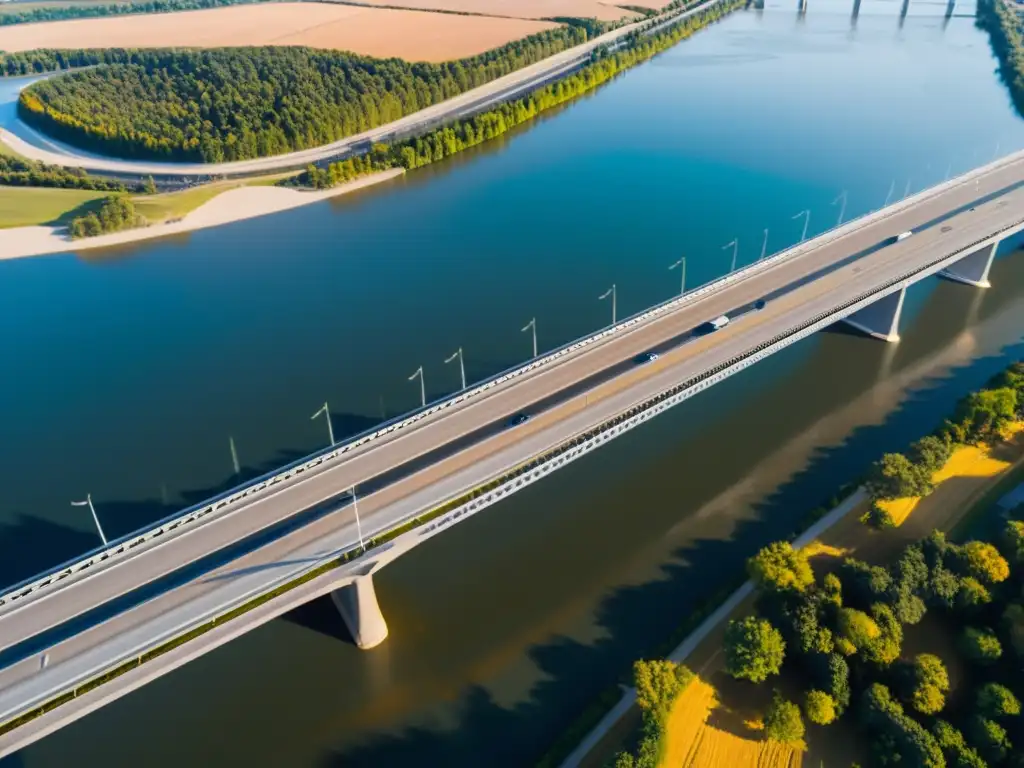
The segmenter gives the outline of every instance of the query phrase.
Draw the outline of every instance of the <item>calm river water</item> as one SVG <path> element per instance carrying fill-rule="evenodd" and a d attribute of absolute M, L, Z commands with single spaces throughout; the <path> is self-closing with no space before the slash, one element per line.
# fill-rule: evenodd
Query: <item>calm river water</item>
<path fill-rule="evenodd" d="M 679 287 L 668 265 L 686 253 L 692 285 L 724 272 L 738 237 L 740 263 L 758 258 L 765 227 L 771 252 L 797 240 L 802 224 L 793 215 L 810 208 L 812 233 L 834 225 L 844 189 L 849 217 L 1024 145 L 1024 134 L 969 5 L 944 21 L 945 3 L 913 2 L 903 23 L 895 2 L 864 0 L 857 20 L 849 3 L 815 0 L 803 18 L 793 2 L 740 13 L 508 140 L 361 196 L 116 252 L 0 262 L 0 410 L 4 415 L 0 462 L 0 579 L 7 584 L 93 546 L 89 519 L 68 503 L 91 493 L 109 534 L 122 534 L 222 485 L 230 475 L 229 434 L 251 470 L 315 448 L 326 440 L 324 425 L 309 418 L 327 399 L 340 434 L 416 405 L 419 387 L 405 379 L 421 364 L 434 396 L 457 386 L 458 371 L 441 361 L 462 345 L 471 378 L 508 366 L 529 354 L 530 339 L 518 330 L 535 315 L 542 347 L 551 347 L 608 322 L 609 307 L 596 296 L 616 282 L 621 315 L 662 299 Z M 12 759 L 18 765 L 527 766 L 586 702 L 738 569 L 752 550 L 791 527 L 878 454 L 928 430 L 958 397 L 1024 351 L 1024 258 L 1010 255 L 997 262 L 988 292 L 931 280 L 909 292 L 900 345 L 885 345 L 840 332 L 818 334 L 409 554 L 377 576 L 378 594 L 392 633 L 384 647 L 362 654 L 348 643 L 331 606 L 318 604 L 263 628 L 51 736 Z"/>

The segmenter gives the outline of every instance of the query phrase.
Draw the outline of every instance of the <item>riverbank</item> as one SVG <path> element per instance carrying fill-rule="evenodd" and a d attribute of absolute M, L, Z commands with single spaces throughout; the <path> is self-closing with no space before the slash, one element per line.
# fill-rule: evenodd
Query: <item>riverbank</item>
<path fill-rule="evenodd" d="M 0 230 L 0 260 L 89 250 L 150 240 L 185 233 L 282 212 L 360 190 L 397 178 L 404 173 L 404 169 L 391 169 L 363 177 L 332 189 L 319 191 L 303 191 L 270 186 L 241 187 L 223 192 L 179 219 L 144 227 L 84 239 L 72 240 L 63 226 L 29 226 Z"/>

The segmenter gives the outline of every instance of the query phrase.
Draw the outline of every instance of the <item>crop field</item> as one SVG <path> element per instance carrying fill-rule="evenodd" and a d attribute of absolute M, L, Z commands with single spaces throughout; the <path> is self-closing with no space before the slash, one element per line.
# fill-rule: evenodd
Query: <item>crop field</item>
<path fill-rule="evenodd" d="M 15 52 L 40 48 L 181 47 L 195 48 L 280 45 L 345 50 L 378 57 L 437 62 L 475 55 L 558 25 L 554 23 L 525 19 L 435 13 L 323 3 L 274 3 L 162 14 L 94 18 L 0 27 L 0 50 Z M 568 2 L 591 2 L 587 0 L 564 0 Z"/>
<path fill-rule="evenodd" d="M 529 19 L 547 19 L 559 17 L 593 18 L 603 21 L 640 18 L 640 14 L 601 0 L 352 0 L 361 4 L 385 6 L 400 6 L 405 8 L 475 14 L 489 16 Z M 647 7 L 660 8 L 672 0 L 647 0 L 637 3 L 622 0 L 623 4 Z"/>

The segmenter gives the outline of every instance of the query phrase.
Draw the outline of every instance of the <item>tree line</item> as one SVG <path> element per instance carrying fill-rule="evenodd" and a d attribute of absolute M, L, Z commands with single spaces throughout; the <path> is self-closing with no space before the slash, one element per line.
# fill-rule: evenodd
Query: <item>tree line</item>
<path fill-rule="evenodd" d="M 993 48 L 1000 63 L 1000 73 L 1009 90 L 1013 101 L 1019 113 L 1024 116 L 1024 36 L 1021 29 L 1022 21 L 1017 12 L 1008 6 L 1004 0 L 979 0 L 977 7 L 977 24 L 989 32 Z"/>
<path fill-rule="evenodd" d="M 269 0 L 144 0 L 139 2 L 112 4 L 94 4 L 66 6 L 38 7 L 23 11 L 11 11 L 0 14 L 0 26 L 7 26 L 28 23 L 120 15 L 155 13 L 204 9 L 224 6 L 265 2 Z"/>
<path fill-rule="evenodd" d="M 45 187 L 105 191 L 129 191 L 129 186 L 119 181 L 90 175 L 79 169 L 71 169 L 0 154 L 0 186 L 37 187 Z M 130 186 L 132 191 L 145 191 L 142 184 L 134 184 Z"/>
<path fill-rule="evenodd" d="M 137 211 L 133 203 L 128 198 L 120 196 L 111 196 L 104 199 L 97 210 L 72 219 L 69 225 L 69 234 L 74 240 L 148 225 L 148 221 Z"/>
<path fill-rule="evenodd" d="M 574 74 L 542 87 L 519 99 L 504 103 L 492 109 L 433 131 L 423 136 L 392 144 L 375 143 L 367 154 L 331 164 L 326 168 L 311 165 L 292 182 L 320 189 L 327 188 L 354 179 L 364 174 L 396 167 L 411 169 L 442 160 L 458 152 L 498 137 L 535 117 L 541 112 L 564 103 L 610 80 L 623 71 L 656 55 L 742 5 L 742 0 L 729 0 L 705 10 L 656 35 L 648 36 L 634 35 L 625 48 L 610 54 L 605 51 L 595 51 L 592 62 Z"/>
<path fill-rule="evenodd" d="M 24 120 L 53 136 L 85 149 L 130 158 L 215 162 L 240 160 L 271 155 L 323 145 L 392 121 L 455 96 L 586 41 L 586 27 L 576 25 L 547 30 L 474 57 L 439 64 L 417 63 L 300 47 L 275 47 L 187 50 L 40 51 L 5 58 L 4 71 L 101 64 L 93 68 L 36 83 L 22 91 L 18 107 Z"/>

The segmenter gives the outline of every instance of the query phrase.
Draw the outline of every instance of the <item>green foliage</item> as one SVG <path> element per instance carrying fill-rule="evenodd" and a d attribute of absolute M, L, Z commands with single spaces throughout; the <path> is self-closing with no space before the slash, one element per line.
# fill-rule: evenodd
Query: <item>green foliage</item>
<path fill-rule="evenodd" d="M 893 587 L 893 579 L 887 570 L 878 566 L 871 566 L 864 562 L 851 558 L 846 558 L 841 567 L 841 576 L 843 581 L 847 586 L 847 592 L 856 604 L 867 606 L 887 596 Z"/>
<path fill-rule="evenodd" d="M 946 440 L 937 436 L 931 435 L 922 438 L 911 445 L 908 451 L 908 458 L 914 463 L 920 466 L 929 473 L 934 473 L 942 469 L 951 456 L 952 452 L 952 445 Z"/>
<path fill-rule="evenodd" d="M 976 609 L 991 602 L 991 595 L 986 587 L 973 577 L 966 577 L 960 581 L 960 589 L 957 595 L 957 602 L 960 607 L 967 609 Z"/>
<path fill-rule="evenodd" d="M 884 530 L 896 528 L 896 523 L 891 513 L 876 502 L 873 502 L 869 510 L 862 515 L 861 522 L 877 530 Z"/>
<path fill-rule="evenodd" d="M 57 5 L 38 7 L 25 11 L 0 14 L 0 26 L 61 20 L 119 15 L 167 12 L 202 9 L 260 2 L 265 0 L 134 0 L 130 3 L 107 4 L 91 3 L 85 5 L 67 6 Z"/>
<path fill-rule="evenodd" d="M 785 653 L 785 643 L 781 634 L 767 620 L 750 616 L 737 621 L 731 621 L 726 629 L 725 640 L 726 668 L 733 677 L 749 680 L 756 683 L 762 682 L 770 675 L 777 674 L 781 668 Z"/>
<path fill-rule="evenodd" d="M 867 688 L 862 697 L 861 710 L 863 722 L 872 734 L 872 746 L 876 764 L 883 765 L 920 766 L 924 768 L 944 768 L 945 760 L 936 738 L 914 720 L 905 714 L 902 707 L 892 696 L 889 690 L 883 684 L 875 683 Z"/>
<path fill-rule="evenodd" d="M 914 463 L 905 455 L 898 453 L 887 453 L 870 468 L 865 484 L 872 498 L 877 500 L 924 496 L 928 495 L 932 490 L 931 472 L 923 466 Z"/>
<path fill-rule="evenodd" d="M 902 629 L 891 608 L 885 604 L 879 603 L 872 606 L 871 611 L 872 618 L 879 631 L 879 635 L 862 646 L 858 646 L 865 658 L 869 661 L 882 666 L 888 666 L 899 658 L 903 636 Z"/>
<path fill-rule="evenodd" d="M 1002 620 L 1009 636 L 1011 645 L 1018 656 L 1024 656 L 1024 606 L 1018 603 L 1010 603 L 1003 613 Z"/>
<path fill-rule="evenodd" d="M 970 659 L 980 664 L 989 664 L 994 662 L 1002 656 L 1002 648 L 998 639 L 991 631 L 972 627 L 966 627 L 961 637 L 961 647 L 964 654 Z"/>
<path fill-rule="evenodd" d="M 803 592 L 814 583 L 814 575 L 806 554 L 801 550 L 795 550 L 789 542 L 780 541 L 774 542 L 763 548 L 748 563 L 748 572 L 758 588 L 779 592 L 786 591 Z"/>
<path fill-rule="evenodd" d="M 963 734 L 947 722 L 938 719 L 932 726 L 932 732 L 939 746 L 945 755 L 951 768 L 987 768 L 987 765 L 977 752 L 966 744 Z"/>
<path fill-rule="evenodd" d="M 978 579 L 988 584 L 994 584 L 1006 580 L 1009 576 L 1009 565 L 993 544 L 979 541 L 972 541 L 967 543 L 961 548 L 961 552 L 970 573 Z"/>
<path fill-rule="evenodd" d="M 898 620 L 905 625 L 915 625 L 923 618 L 926 613 L 926 607 L 923 601 L 916 595 L 909 591 L 905 590 L 897 593 L 895 601 L 891 606 Z"/>
<path fill-rule="evenodd" d="M 989 682 L 979 689 L 977 695 L 977 708 L 982 716 L 993 719 L 1004 717 L 1019 715 L 1021 711 L 1021 705 L 1019 701 L 1009 689 L 997 683 Z"/>
<path fill-rule="evenodd" d="M 804 709 L 808 720 L 819 725 L 827 725 L 833 722 L 837 717 L 836 706 L 832 697 L 823 691 L 817 690 L 811 690 L 806 695 Z"/>
<path fill-rule="evenodd" d="M 1002 537 L 1003 550 L 1008 559 L 1016 564 L 1024 564 L 1024 522 L 1013 520 L 1009 520 L 1006 524 Z"/>
<path fill-rule="evenodd" d="M 964 442 L 975 443 L 997 439 L 1001 431 L 1015 419 L 1017 410 L 1017 391 L 1011 388 L 981 390 L 969 395 L 959 405 L 953 421 L 963 429 Z"/>
<path fill-rule="evenodd" d="M 841 582 L 838 576 L 832 573 L 825 574 L 822 584 L 821 593 L 822 601 L 827 604 L 838 607 L 842 605 L 842 587 Z"/>
<path fill-rule="evenodd" d="M 881 631 L 878 625 L 867 613 L 851 608 L 841 608 L 838 613 L 838 627 L 839 635 L 850 643 L 855 649 L 860 650 L 866 648 L 881 636 Z"/>
<path fill-rule="evenodd" d="M 119 181 L 89 175 L 79 169 L 70 169 L 22 159 L 14 156 L 0 154 L 0 185 L 19 187 L 41 187 L 104 191 L 126 191 L 126 185 Z"/>
<path fill-rule="evenodd" d="M 69 225 L 69 231 L 72 238 L 76 239 L 120 231 L 126 229 L 144 226 L 147 224 L 145 218 L 138 214 L 133 203 L 124 197 L 112 196 L 104 200 L 99 210 L 73 219 Z"/>
<path fill-rule="evenodd" d="M 802 740 L 805 730 L 799 708 L 795 703 L 785 700 L 777 692 L 766 713 L 764 721 L 764 731 L 767 738 L 771 740 L 783 743 L 794 743 Z"/>
<path fill-rule="evenodd" d="M 915 710 L 923 714 L 932 715 L 940 711 L 945 705 L 945 694 L 949 691 L 950 685 L 947 670 L 939 658 L 931 654 L 920 654 L 914 660 L 911 671 L 913 682 L 911 693 L 911 703 Z"/>
<path fill-rule="evenodd" d="M 637 693 L 637 703 L 642 711 L 651 713 L 657 717 L 666 717 L 677 696 L 693 680 L 693 674 L 685 666 L 666 660 L 636 661 L 633 668 L 634 682 Z"/>
<path fill-rule="evenodd" d="M 981 717 L 974 717 L 971 722 L 969 731 L 972 741 L 976 746 L 981 755 L 991 762 L 999 762 L 1005 759 L 1012 748 L 1007 732 L 1001 725 L 989 719 Z"/>

